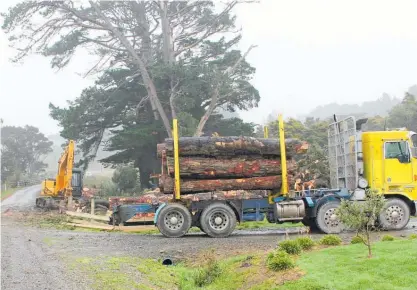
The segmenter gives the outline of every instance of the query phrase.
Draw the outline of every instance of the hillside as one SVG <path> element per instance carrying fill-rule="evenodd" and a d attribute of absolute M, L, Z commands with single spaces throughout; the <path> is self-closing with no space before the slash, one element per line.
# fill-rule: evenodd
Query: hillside
<path fill-rule="evenodd" d="M 333 114 L 340 115 L 348 115 L 346 114 L 354 115 L 360 117 L 384 116 L 388 115 L 389 110 L 390 110 L 396 105 L 401 102 L 401 98 L 392 97 L 384 93 L 380 98 L 374 101 L 368 101 L 361 104 L 345 104 L 331 103 L 323 106 L 319 106 L 312 110 L 307 116 L 312 117 L 323 119 L 328 118 L 333 116 Z"/>

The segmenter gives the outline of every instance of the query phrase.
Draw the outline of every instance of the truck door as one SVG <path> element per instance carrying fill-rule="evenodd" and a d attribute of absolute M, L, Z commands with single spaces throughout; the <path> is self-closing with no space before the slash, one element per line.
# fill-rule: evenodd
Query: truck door
<path fill-rule="evenodd" d="M 387 191 L 391 191 L 396 189 L 401 190 L 400 188 L 405 185 L 413 183 L 413 166 L 411 161 L 411 157 L 409 143 L 406 141 L 387 141 L 384 145 L 384 182 Z"/>

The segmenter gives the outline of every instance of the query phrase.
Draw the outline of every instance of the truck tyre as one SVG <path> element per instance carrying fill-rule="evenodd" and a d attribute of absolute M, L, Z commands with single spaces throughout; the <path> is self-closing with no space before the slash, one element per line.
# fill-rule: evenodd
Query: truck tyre
<path fill-rule="evenodd" d="M 383 210 L 379 216 L 378 220 L 381 227 L 385 230 L 400 230 L 404 228 L 408 224 L 410 217 L 410 208 L 405 201 L 397 198 L 389 198 Z"/>
<path fill-rule="evenodd" d="M 180 204 L 176 203 L 171 203 L 162 208 L 158 215 L 157 226 L 160 232 L 166 237 L 172 238 L 176 238 L 184 236 L 189 230 L 191 226 L 192 220 L 191 214 L 188 209 L 184 206 Z"/>
<path fill-rule="evenodd" d="M 310 232 L 317 232 L 318 230 L 316 223 L 316 219 L 314 218 L 312 218 L 304 217 L 302 221 L 301 221 L 303 225 L 310 228 Z"/>
<path fill-rule="evenodd" d="M 213 203 L 205 208 L 202 213 L 200 217 L 200 224 L 204 232 L 211 237 L 220 238 L 226 237 L 230 235 L 234 231 L 236 224 L 236 216 L 234 212 L 228 205 L 221 203 Z"/>
<path fill-rule="evenodd" d="M 342 232 L 343 228 L 342 224 L 339 220 L 335 214 L 335 210 L 340 206 L 340 202 L 336 201 L 332 201 L 326 203 L 319 207 L 316 218 L 316 224 L 319 230 L 327 234 L 337 234 Z"/>

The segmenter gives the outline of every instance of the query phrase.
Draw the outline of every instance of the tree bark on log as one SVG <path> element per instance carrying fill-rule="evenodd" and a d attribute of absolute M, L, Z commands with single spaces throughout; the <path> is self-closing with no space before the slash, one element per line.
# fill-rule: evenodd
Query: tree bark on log
<path fill-rule="evenodd" d="M 267 176 L 265 177 L 258 177 L 234 179 L 227 179 L 185 180 L 181 180 L 180 184 L 181 190 L 181 194 L 185 194 L 205 192 L 216 191 L 245 190 L 277 190 L 281 188 L 282 180 L 282 176 Z M 169 177 L 163 177 L 160 182 L 161 192 L 166 193 L 174 193 L 174 179 Z M 290 174 L 288 177 L 288 184 L 293 184 L 293 178 Z"/>
<path fill-rule="evenodd" d="M 222 156 L 227 155 L 231 156 L 242 155 L 273 155 L 277 156 L 281 155 L 279 143 L 278 139 L 266 139 L 247 137 L 240 137 L 229 136 L 225 137 L 183 137 L 179 138 L 179 156 Z M 307 149 L 307 143 L 294 139 L 286 139 L 286 152 L 289 158 L 290 157 L 297 153 L 301 153 Z M 173 144 L 173 139 L 169 138 L 165 140 L 165 149 L 168 156 L 173 156 L 174 147 Z"/>
<path fill-rule="evenodd" d="M 251 156 L 239 156 L 239 157 L 227 159 L 223 158 L 185 157 L 179 157 L 180 171 L 180 177 L 188 179 L 206 179 L 256 177 L 276 175 L 281 175 L 281 159 L 258 159 Z M 166 157 L 168 173 L 171 177 L 174 177 L 175 168 L 173 157 Z M 287 171 L 294 174 L 295 167 L 295 162 L 291 160 L 287 162 Z"/>

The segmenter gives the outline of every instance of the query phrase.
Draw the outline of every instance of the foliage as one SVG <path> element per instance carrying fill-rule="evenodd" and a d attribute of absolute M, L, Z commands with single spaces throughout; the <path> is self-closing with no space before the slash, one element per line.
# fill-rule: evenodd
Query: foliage
<path fill-rule="evenodd" d="M 298 243 L 302 250 L 308 250 L 312 249 L 315 244 L 315 242 L 309 237 L 300 237 L 295 240 Z"/>
<path fill-rule="evenodd" d="M 302 249 L 298 241 L 294 240 L 287 240 L 280 242 L 278 245 L 278 249 L 283 251 L 289 254 L 296 255 L 300 254 Z"/>
<path fill-rule="evenodd" d="M 300 172 L 304 172 L 307 170 L 311 173 L 311 178 L 315 178 L 317 181 L 316 187 L 327 187 L 330 183 L 330 176 L 327 154 L 327 129 L 329 124 L 329 120 L 321 120 L 309 117 L 303 122 L 299 120 L 291 118 L 284 122 L 285 134 L 285 138 L 295 138 L 300 139 L 309 143 L 309 149 L 306 154 L 296 156 L 297 165 Z M 278 121 L 274 120 L 268 124 L 270 138 L 274 137 L 278 138 Z"/>
<path fill-rule="evenodd" d="M 321 245 L 334 246 L 341 245 L 342 241 L 340 237 L 336 235 L 327 235 L 322 238 L 321 238 L 319 242 Z"/>
<path fill-rule="evenodd" d="M 130 166 L 124 166 L 117 168 L 114 172 L 112 178 L 112 180 L 117 186 L 120 192 L 126 192 L 127 190 L 131 190 L 135 188 L 137 186 L 138 174 L 136 169 Z"/>
<path fill-rule="evenodd" d="M 366 193 L 365 201 L 357 202 L 359 201 L 351 201 L 343 200 L 337 210 L 337 214 L 341 222 L 347 227 L 356 231 L 358 235 L 362 238 L 363 243 L 368 247 L 368 256 L 372 258 L 372 253 L 370 235 L 371 230 L 375 227 L 376 222 L 385 205 L 385 200 L 384 196 L 369 189 Z"/>
<path fill-rule="evenodd" d="M 417 234 L 410 234 L 408 238 L 409 240 L 413 240 L 417 239 Z"/>
<path fill-rule="evenodd" d="M 396 239 L 391 235 L 384 235 L 381 240 L 382 241 L 393 241 Z"/>
<path fill-rule="evenodd" d="M 99 61 L 89 72 L 99 77 L 94 85 L 85 89 L 75 101 L 69 102 L 68 109 L 50 105 L 51 116 L 62 126 L 61 136 L 76 140 L 82 152 L 83 158 L 80 163 L 85 169 L 94 158 L 100 145 L 105 144 L 106 151 L 117 151 L 101 161 L 110 166 L 131 162 L 140 170 L 141 187 L 150 187 L 149 176 L 161 169 L 156 157 L 156 145 L 171 135 L 170 118 L 179 118 L 181 136 L 205 133 L 220 129 L 224 134 L 253 135 L 254 125 L 238 119 L 224 119 L 216 112 L 221 109 L 233 112 L 238 109 L 246 110 L 258 105 L 259 93 L 250 82 L 256 70 L 245 59 L 246 54 L 236 49 L 242 36 L 235 28 L 236 16 L 231 13 L 238 1 L 215 5 L 212 1 L 136 2 L 99 2 L 82 5 L 78 3 L 44 1 L 40 2 L 25 2 L 17 4 L 4 14 L 3 28 L 14 47 L 21 48 L 15 60 L 21 60 L 33 51 L 50 58 L 52 67 L 65 68 L 78 50 L 85 49 Z M 110 132 L 109 140 L 102 139 Z"/>
<path fill-rule="evenodd" d="M 217 262 L 215 258 L 214 253 L 210 253 L 205 257 L 206 259 L 206 265 L 203 267 L 198 268 L 194 275 L 194 282 L 197 287 L 201 287 L 209 285 L 213 283 L 222 273 L 222 268 L 221 268 L 219 263 Z"/>
<path fill-rule="evenodd" d="M 267 265 L 270 270 L 275 271 L 279 271 L 293 268 L 295 267 L 295 263 L 287 252 L 280 250 L 273 250 L 275 251 L 269 253 L 267 257 Z"/>
<path fill-rule="evenodd" d="M 351 239 L 351 244 L 358 244 L 363 243 L 363 238 L 360 236 L 357 235 L 355 236 Z"/>
<path fill-rule="evenodd" d="M 41 157 L 52 151 L 51 147 L 52 143 L 35 127 L 28 125 L 24 127 L 6 126 L 2 128 L 1 135 L 1 177 L 3 182 L 9 178 L 14 178 L 16 182 L 21 180 L 23 176 L 35 176 L 44 171 L 46 164 L 41 161 Z"/>
<path fill-rule="evenodd" d="M 389 126 L 395 128 L 401 128 L 405 127 L 409 130 L 416 132 L 417 130 L 417 97 L 409 93 L 406 93 L 401 103 L 397 105 L 390 111 L 389 118 Z"/>

